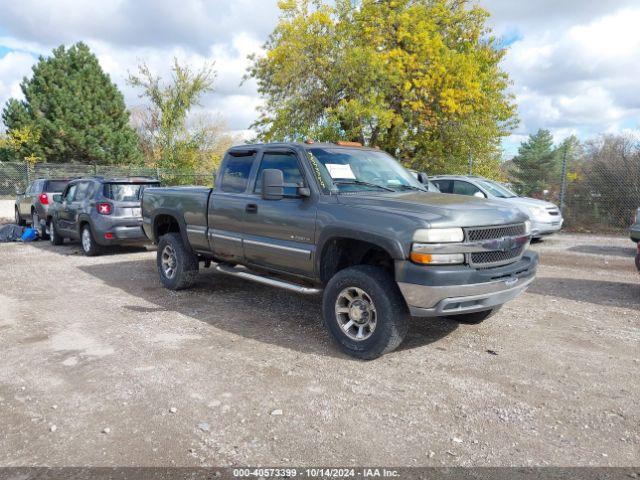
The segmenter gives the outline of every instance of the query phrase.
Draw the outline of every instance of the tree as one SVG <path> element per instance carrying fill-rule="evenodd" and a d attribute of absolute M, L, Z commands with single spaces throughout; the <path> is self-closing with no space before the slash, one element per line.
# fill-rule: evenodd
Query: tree
<path fill-rule="evenodd" d="M 32 78 L 24 78 L 21 84 L 24 100 L 11 99 L 4 107 L 2 117 L 10 136 L 19 129 L 29 129 L 38 139 L 35 145 L 28 143 L 32 151 L 21 151 L 20 157 L 34 156 L 50 162 L 76 162 L 100 164 L 124 164 L 137 162 L 140 158 L 135 132 L 128 126 L 129 115 L 125 107 L 123 96 L 102 69 L 96 57 L 84 43 L 78 43 L 67 49 L 63 46 L 54 49 L 51 57 L 40 57 L 33 69 Z"/>
<path fill-rule="evenodd" d="M 198 128 L 188 128 L 187 121 L 188 115 L 192 108 L 198 105 L 202 95 L 213 90 L 215 75 L 212 65 L 205 65 L 200 71 L 192 72 L 187 66 L 182 66 L 174 59 L 171 81 L 163 85 L 161 77 L 153 74 L 146 64 L 139 65 L 138 75 L 129 75 L 128 84 L 142 89 L 140 97 L 149 99 L 150 103 L 147 109 L 139 112 L 136 119 L 137 129 L 141 138 L 142 148 L 147 156 L 147 162 L 153 166 L 164 168 L 193 169 L 198 165 L 200 158 L 200 148 L 206 137 L 206 129 Z"/>
<path fill-rule="evenodd" d="M 548 189 L 551 179 L 555 179 L 555 183 L 559 185 L 559 177 L 557 157 L 553 144 L 553 138 L 549 130 L 540 129 L 534 134 L 530 135 L 528 140 L 521 143 L 517 156 L 513 158 L 513 164 L 515 168 L 511 172 L 514 178 L 514 182 L 522 195 L 529 196 L 540 194 L 543 190 Z"/>
<path fill-rule="evenodd" d="M 505 93 L 510 81 L 498 65 L 505 52 L 495 41 L 485 23 L 488 15 L 486 11 L 463 0 L 397 0 L 380 2 L 375 0 L 337 0 L 330 5 L 320 0 L 289 0 L 280 2 L 281 19 L 265 45 L 266 55 L 253 57 L 247 76 L 257 79 L 259 93 L 266 99 L 254 126 L 261 140 L 302 140 L 308 138 L 329 141 L 344 139 L 380 147 L 404 160 L 409 166 L 430 171 L 467 171 L 470 155 L 476 165 L 499 164 L 500 139 L 515 125 L 515 106 L 510 95 Z"/>

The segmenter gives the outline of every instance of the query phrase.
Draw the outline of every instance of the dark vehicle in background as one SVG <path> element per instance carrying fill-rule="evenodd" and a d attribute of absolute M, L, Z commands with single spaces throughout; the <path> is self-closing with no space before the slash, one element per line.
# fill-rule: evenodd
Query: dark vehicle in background
<path fill-rule="evenodd" d="M 303 294 L 323 294 L 323 315 L 326 326 L 342 350 L 355 357 L 370 360 L 395 349 L 407 333 L 409 317 L 447 317 L 462 323 L 478 323 L 524 291 L 536 275 L 537 254 L 529 250 L 530 224 L 525 214 L 502 203 L 466 196 L 431 193 L 391 156 L 379 150 L 359 147 L 346 141 L 337 144 L 291 143 L 236 146 L 225 154 L 213 189 L 193 186 L 146 189 L 142 200 L 143 226 L 148 237 L 158 244 L 157 267 L 162 285 L 174 291 L 192 286 L 201 261 L 222 273 Z"/>
<path fill-rule="evenodd" d="M 428 175 L 424 172 L 421 172 L 413 170 L 408 170 L 420 183 L 424 185 L 427 191 L 434 192 L 440 192 L 439 188 L 430 180 Z"/>
<path fill-rule="evenodd" d="M 157 187 L 161 184 L 157 180 L 146 177 L 107 178 L 101 177 L 93 177 L 71 180 L 63 193 L 54 196 L 54 204 L 51 210 L 51 218 L 47 225 L 47 230 L 52 244 L 61 245 L 65 238 L 80 240 L 82 250 L 87 257 L 100 254 L 104 247 L 119 245 L 143 244 L 149 242 L 142 229 L 142 221 L 140 203 L 143 191 L 149 187 Z"/>
<path fill-rule="evenodd" d="M 29 224 L 38 231 L 41 238 L 46 238 L 46 225 L 50 218 L 49 212 L 53 202 L 53 196 L 62 192 L 68 184 L 69 179 L 39 179 L 30 183 L 25 191 L 17 193 L 15 204 L 15 223 L 21 226 Z"/>
<path fill-rule="evenodd" d="M 634 221 L 630 228 L 630 236 L 631 240 L 637 243 L 637 251 L 635 259 L 635 263 L 639 272 L 640 270 L 640 206 L 636 212 L 635 216 Z"/>

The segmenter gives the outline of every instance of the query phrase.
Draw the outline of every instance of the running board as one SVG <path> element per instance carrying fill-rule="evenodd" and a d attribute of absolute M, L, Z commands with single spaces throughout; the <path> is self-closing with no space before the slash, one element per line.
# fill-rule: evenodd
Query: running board
<path fill-rule="evenodd" d="M 228 266 L 219 264 L 215 266 L 215 270 L 222 273 L 270 286 L 280 288 L 302 294 L 309 295 L 319 294 L 322 290 L 317 288 L 305 287 L 296 284 L 281 280 L 258 275 L 245 270 L 241 270 Z"/>

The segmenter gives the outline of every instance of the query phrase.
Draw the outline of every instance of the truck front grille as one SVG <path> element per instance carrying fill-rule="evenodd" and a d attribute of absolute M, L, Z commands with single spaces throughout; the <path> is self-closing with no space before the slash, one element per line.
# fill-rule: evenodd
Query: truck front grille
<path fill-rule="evenodd" d="M 498 251 L 471 253 L 471 264 L 480 267 L 488 268 L 490 266 L 495 266 L 510 263 L 520 258 L 524 251 L 524 245 L 517 248 L 506 252 Z"/>
<path fill-rule="evenodd" d="M 478 252 L 471 253 L 467 255 L 467 261 L 469 265 L 478 268 L 489 268 L 508 264 L 519 260 L 524 253 L 527 244 L 516 246 L 505 251 L 501 250 Z M 526 227 L 524 223 L 503 226 L 494 226 L 470 228 L 466 229 L 466 238 L 468 242 L 483 242 L 493 240 L 500 240 L 506 237 L 521 237 L 526 234 Z"/>
<path fill-rule="evenodd" d="M 466 230 L 467 240 L 470 241 L 478 241 L 496 239 L 511 236 L 521 236 L 526 234 L 526 228 L 524 223 L 517 224 L 497 227 L 495 226 L 471 228 Z"/>

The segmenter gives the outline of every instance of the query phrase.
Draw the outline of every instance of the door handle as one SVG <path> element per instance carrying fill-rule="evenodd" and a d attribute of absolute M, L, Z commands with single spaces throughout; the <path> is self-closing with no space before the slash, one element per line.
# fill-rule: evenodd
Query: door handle
<path fill-rule="evenodd" d="M 247 204 L 245 210 L 248 213 L 254 214 L 257 213 L 258 209 L 258 208 L 257 204 Z"/>

